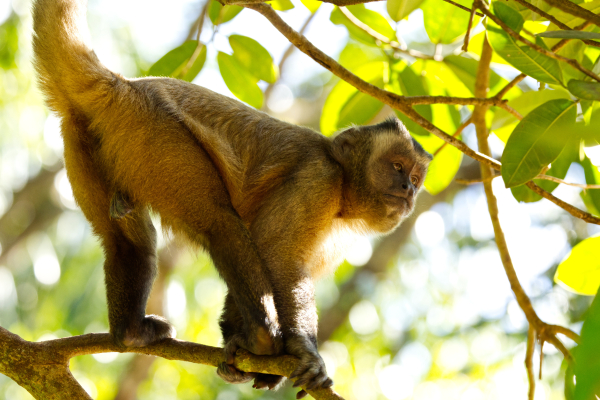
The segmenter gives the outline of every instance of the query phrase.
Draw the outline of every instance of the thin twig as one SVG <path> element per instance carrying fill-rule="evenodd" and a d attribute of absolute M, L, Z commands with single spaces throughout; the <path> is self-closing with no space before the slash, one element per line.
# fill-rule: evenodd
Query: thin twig
<path fill-rule="evenodd" d="M 475 178 L 471 179 L 457 178 L 455 180 L 456 183 L 464 185 L 471 185 L 479 183 L 491 181 L 496 178 L 502 176 L 498 174 L 496 175 L 491 175 L 484 179 L 482 178 Z"/>
<path fill-rule="evenodd" d="M 511 81 L 494 96 L 492 97 L 498 98 L 502 98 L 511 89 L 524 79 L 528 75 L 521 73 Z"/>
<path fill-rule="evenodd" d="M 562 179 L 555 177 L 543 174 L 544 175 L 539 175 L 534 178 L 535 179 L 542 179 L 570 186 L 581 188 L 585 190 L 590 189 L 600 189 L 600 185 L 596 184 L 583 184 L 567 182 Z"/>
<path fill-rule="evenodd" d="M 530 324 L 528 329 L 527 346 L 526 354 L 525 359 L 525 364 L 527 372 L 529 384 L 528 400 L 533 400 L 535 392 L 535 378 L 533 362 L 533 358 L 535 347 L 535 331 L 534 326 Z M 541 364 L 540 367 L 541 370 Z"/>
<path fill-rule="evenodd" d="M 593 215 L 569 204 L 561 200 L 554 196 L 550 193 L 536 185 L 533 181 L 526 182 L 526 184 L 531 190 L 562 208 L 568 212 L 572 215 L 589 223 L 600 225 L 600 218 L 596 217 Z"/>
<path fill-rule="evenodd" d="M 457 7 L 463 10 L 471 13 L 475 9 L 469 9 L 469 8 L 462 5 L 451 0 L 442 0 Z M 476 13 L 478 16 L 483 17 L 484 17 L 484 15 L 480 13 Z"/>
<path fill-rule="evenodd" d="M 566 63 L 570 65 L 595 80 L 600 82 L 600 78 L 598 75 L 584 67 L 577 61 L 560 55 L 546 49 L 530 41 L 517 33 L 509 27 L 505 23 L 490 12 L 485 3 L 481 0 L 476 0 L 477 6 L 484 14 L 498 25 L 508 34 L 516 40 L 518 40 L 524 43 L 536 51 L 546 56 Z"/>
<path fill-rule="evenodd" d="M 474 18 L 476 8 L 474 2 L 470 10 L 470 15 L 466 32 L 462 49 L 465 52 L 467 52 L 470 39 L 470 36 Z"/>
<path fill-rule="evenodd" d="M 398 52 L 409 55 L 414 58 L 432 60 L 433 56 L 428 55 L 418 51 L 405 48 L 399 42 L 393 41 L 381 34 L 362 22 L 357 18 L 348 10 L 344 7 L 339 7 L 339 9 L 346 18 L 354 25 L 358 28 L 372 37 L 376 40 L 388 45 Z M 301 35 L 303 33 L 300 31 Z"/>
<path fill-rule="evenodd" d="M 462 123 L 461 124 L 457 129 L 455 133 L 452 136 L 456 138 L 463 132 L 466 127 L 472 123 L 472 118 L 470 117 Z M 434 157 L 438 155 L 448 144 L 447 142 L 444 142 L 440 148 L 435 151 L 433 155 Z"/>

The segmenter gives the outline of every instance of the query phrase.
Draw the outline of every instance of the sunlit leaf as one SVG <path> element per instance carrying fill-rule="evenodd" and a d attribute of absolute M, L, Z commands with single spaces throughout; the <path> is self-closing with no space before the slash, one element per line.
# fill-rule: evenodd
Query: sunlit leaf
<path fill-rule="evenodd" d="M 406 96 L 416 96 L 427 95 L 428 91 L 425 87 L 425 81 L 423 77 L 415 73 L 410 66 L 406 66 L 402 69 L 392 68 L 392 71 L 387 89 L 395 93 Z M 402 119 L 408 130 L 413 134 L 426 136 L 430 134 L 425 129 L 406 117 L 400 112 L 396 110 L 394 111 L 400 119 Z M 431 105 L 417 105 L 414 108 L 421 116 L 431 122 L 433 117 Z"/>
<path fill-rule="evenodd" d="M 584 21 L 583 19 L 575 16 L 570 13 L 565 11 L 561 11 L 557 8 L 552 8 L 548 11 L 553 15 L 560 21 L 569 26 L 573 28 L 578 25 L 582 24 Z M 595 0 L 588 2 L 583 2 L 579 1 L 575 2 L 578 6 L 583 8 L 595 14 L 600 13 L 600 0 Z"/>
<path fill-rule="evenodd" d="M 466 12 L 451 4 L 435 0 L 426 0 L 421 6 L 424 16 L 424 22 L 426 31 L 431 41 L 435 44 L 448 44 L 453 42 L 466 32 L 468 22 L 470 15 Z M 473 5 L 473 1 L 460 0 L 456 2 L 469 8 Z M 474 17 L 474 27 L 479 21 L 479 17 Z"/>
<path fill-rule="evenodd" d="M 211 3 L 209 7 L 208 12 L 209 17 L 214 25 L 217 25 L 225 23 L 231 20 L 240 13 L 243 9 L 243 7 L 236 5 L 228 5 L 222 6 L 219 2 L 215 0 L 211 0 Z"/>
<path fill-rule="evenodd" d="M 541 54 L 524 44 L 518 42 L 504 31 L 502 28 L 491 21 L 488 21 L 487 30 L 490 43 L 495 52 L 520 71 L 542 82 L 552 84 L 562 84 L 562 72 L 557 61 Z M 516 11 L 507 5 L 497 1 L 493 5 L 494 14 L 513 30 L 518 33 L 521 31 L 524 22 L 522 16 Z M 538 38 L 535 43 L 542 47 L 546 47 L 542 39 Z"/>
<path fill-rule="evenodd" d="M 396 35 L 394 30 L 386 19 L 380 14 L 374 11 L 368 9 L 362 4 L 348 6 L 345 8 L 356 17 L 360 21 L 368 26 L 372 29 L 390 40 L 396 40 Z M 337 25 L 344 25 L 348 30 L 351 36 L 355 39 L 366 44 L 373 45 L 377 44 L 375 38 L 356 26 L 351 20 L 342 13 L 338 7 L 335 7 L 331 14 L 330 21 Z"/>
<path fill-rule="evenodd" d="M 571 252 L 565 260 L 559 264 L 554 278 L 556 282 L 565 286 L 573 292 L 584 295 L 595 295 L 600 285 L 600 259 L 599 255 L 600 243 L 600 236 L 594 236 L 586 239 L 574 246 Z"/>
<path fill-rule="evenodd" d="M 572 135 L 571 131 L 575 122 L 577 104 L 568 100 L 559 99 L 549 101 L 531 112 L 519 123 L 508 140 L 502 156 L 502 176 L 507 189 L 524 183 L 536 176 L 546 166 L 557 158 Z"/>
<path fill-rule="evenodd" d="M 595 400 L 600 398 L 600 357 L 597 356 L 600 354 L 600 297 L 597 293 L 587 313 L 586 317 L 581 330 L 581 340 L 574 354 L 575 358 L 573 370 L 576 378 L 575 392 L 574 395 L 575 400 Z M 596 258 L 598 261 L 598 247 L 596 247 Z"/>
<path fill-rule="evenodd" d="M 294 8 L 294 7 L 293 3 L 289 0 L 275 0 L 271 1 L 268 1 L 267 4 L 269 4 L 277 11 L 286 11 Z"/>
<path fill-rule="evenodd" d="M 233 57 L 253 75 L 257 78 L 273 84 L 278 76 L 277 68 L 273 63 L 273 59 L 267 50 L 257 41 L 248 37 L 240 35 L 230 35 L 229 42 L 233 50 Z"/>
<path fill-rule="evenodd" d="M 317 0 L 301 0 L 302 4 L 312 13 L 315 13 L 319 8 L 321 6 L 322 2 Z"/>
<path fill-rule="evenodd" d="M 523 93 L 519 96 L 509 101 L 508 104 L 522 115 L 525 116 L 539 106 L 548 101 L 556 99 L 570 99 L 569 93 L 565 90 L 544 90 L 540 91 L 531 91 Z M 511 134 L 519 121 L 516 117 L 503 109 L 500 109 L 495 112 L 492 122 L 491 128 L 496 136 L 506 143 Z"/>
<path fill-rule="evenodd" d="M 535 36 L 562 39 L 600 39 L 600 33 L 593 32 L 579 31 L 571 30 L 569 31 L 565 30 L 557 30 L 553 31 L 550 31 L 539 33 Z"/>
<path fill-rule="evenodd" d="M 257 79 L 248 73 L 244 67 L 232 56 L 225 53 L 219 52 L 217 58 L 220 72 L 228 88 L 236 97 L 254 107 L 260 109 L 263 102 L 263 94 L 257 83 Z"/>
<path fill-rule="evenodd" d="M 191 66 L 182 78 L 184 81 L 192 82 L 202 69 L 204 65 L 206 58 L 207 51 L 206 46 L 203 45 L 200 50 L 193 63 Z"/>
<path fill-rule="evenodd" d="M 329 94 L 326 100 L 322 111 L 320 125 L 321 132 L 325 135 L 330 135 L 342 128 L 346 127 L 353 123 L 358 124 L 364 124 L 370 121 L 383 107 L 382 103 L 363 93 L 358 91 L 356 88 L 344 81 L 340 81 L 334 87 Z M 379 87 L 383 87 L 383 78 L 384 62 L 374 62 L 364 65 L 363 67 L 356 70 L 356 74 L 364 80 Z"/>
<path fill-rule="evenodd" d="M 567 86 L 570 92 L 577 97 L 581 99 L 588 100 L 600 100 L 600 83 L 596 82 L 588 82 L 574 79 L 569 81 Z"/>
<path fill-rule="evenodd" d="M 424 0 L 387 0 L 387 9 L 388 13 L 393 20 L 397 22 L 405 18 L 422 4 Z"/>
<path fill-rule="evenodd" d="M 474 93 L 475 87 L 475 80 L 478 63 L 478 61 L 465 56 L 447 55 L 443 60 L 454 73 L 472 93 Z M 495 92 L 497 87 L 506 85 L 509 82 L 490 69 L 489 86 L 491 93 Z"/>
<path fill-rule="evenodd" d="M 544 174 L 562 179 L 564 179 L 572 163 L 579 160 L 579 140 L 571 140 L 564 148 L 556 160 L 551 163 L 551 168 Z M 519 185 L 510 189 L 515 199 L 519 201 L 528 203 L 538 201 L 543 198 L 525 185 Z M 534 179 L 534 183 L 550 193 L 559 185 L 559 183 L 543 179 Z"/>
<path fill-rule="evenodd" d="M 148 73 L 151 76 L 167 76 L 174 77 L 177 72 L 187 63 L 194 53 L 198 45 L 198 42 L 194 40 L 190 40 L 185 42 L 176 48 L 170 51 L 157 61 L 150 69 Z"/>
<path fill-rule="evenodd" d="M 383 52 L 381 48 L 369 46 L 367 46 L 361 43 L 353 41 L 349 41 L 340 54 L 339 59 L 339 63 L 349 70 L 353 72 L 365 65 L 365 64 L 377 61 L 388 61 L 389 57 Z"/>
<path fill-rule="evenodd" d="M 596 185 L 600 184 L 600 172 L 597 166 L 593 165 L 589 159 L 590 158 L 585 157 L 581 163 L 581 164 L 584 169 L 585 176 L 587 185 L 588 184 Z M 597 212 L 600 211 L 600 190 L 587 190 L 585 194 L 588 200 L 593 206 L 592 210 Z"/>

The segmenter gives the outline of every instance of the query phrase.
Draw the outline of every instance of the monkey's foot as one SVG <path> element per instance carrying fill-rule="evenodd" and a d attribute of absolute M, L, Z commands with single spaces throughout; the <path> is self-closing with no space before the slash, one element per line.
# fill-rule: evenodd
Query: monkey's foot
<path fill-rule="evenodd" d="M 241 371 L 226 362 L 221 362 L 217 368 L 217 372 L 218 376 L 222 378 L 225 382 L 235 384 L 245 383 L 250 381 L 258 375 L 255 373 L 250 373 Z"/>
<path fill-rule="evenodd" d="M 138 324 L 131 324 L 125 331 L 121 340 L 117 338 L 124 346 L 131 347 L 143 347 L 163 339 L 175 337 L 176 332 L 173 326 L 169 324 L 165 318 L 155 315 L 148 315 Z"/>
<path fill-rule="evenodd" d="M 268 374 L 258 373 L 254 381 L 253 388 L 258 389 L 276 390 L 281 383 L 283 382 L 284 378 L 283 376 Z"/>

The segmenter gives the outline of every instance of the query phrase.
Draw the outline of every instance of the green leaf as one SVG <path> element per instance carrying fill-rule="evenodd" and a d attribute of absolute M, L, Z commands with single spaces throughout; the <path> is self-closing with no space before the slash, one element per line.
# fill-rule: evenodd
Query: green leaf
<path fill-rule="evenodd" d="M 412 96 L 429 95 L 425 85 L 425 81 L 423 77 L 415 73 L 411 67 L 407 66 L 400 70 L 396 64 L 392 69 L 387 89 L 397 94 L 408 96 Z M 429 132 L 405 116 L 400 111 L 394 110 L 397 116 L 404 121 L 405 125 L 410 132 L 415 135 L 428 136 Z M 413 107 L 416 112 L 432 123 L 433 114 L 431 105 L 418 105 Z"/>
<path fill-rule="evenodd" d="M 347 6 L 346 9 L 352 13 L 356 18 L 390 40 L 397 40 L 395 31 L 392 28 L 387 20 L 380 14 L 374 11 L 368 9 L 362 4 Z M 337 25 L 344 25 L 348 30 L 352 38 L 368 45 L 376 45 L 376 40 L 353 23 L 342 13 L 338 7 L 335 7 L 330 16 L 331 22 Z"/>
<path fill-rule="evenodd" d="M 392 19 L 397 22 L 405 18 L 410 14 L 422 4 L 424 0 L 387 0 L 387 9 L 388 13 Z"/>
<path fill-rule="evenodd" d="M 257 79 L 248 73 L 244 67 L 232 56 L 225 53 L 219 52 L 217 58 L 220 72 L 228 88 L 236 97 L 254 107 L 258 109 L 262 108 L 263 98 L 263 94 L 257 83 Z"/>
<path fill-rule="evenodd" d="M 267 4 L 270 4 L 273 8 L 274 10 L 279 11 L 286 11 L 294 8 L 294 6 L 290 0 L 274 0 L 272 1 L 268 1 Z"/>
<path fill-rule="evenodd" d="M 594 295 L 600 286 L 600 259 L 599 255 L 600 243 L 600 236 L 594 236 L 586 239 L 574 246 L 567 258 L 560 263 L 554 277 L 555 282 L 559 283 L 575 293 L 585 295 Z"/>
<path fill-rule="evenodd" d="M 248 37 L 240 35 L 230 35 L 229 42 L 233 50 L 233 57 L 255 77 L 270 83 L 274 83 L 277 79 L 278 73 L 277 68 L 273 63 L 273 59 L 267 50 L 257 41 Z"/>
<path fill-rule="evenodd" d="M 570 141 L 565 147 L 556 160 L 551 163 L 551 168 L 544 174 L 562 179 L 566 176 L 568 170 L 572 163 L 579 160 L 579 140 L 575 139 Z M 510 189 L 514 197 L 518 201 L 528 203 L 539 201 L 543 198 L 525 185 L 519 185 Z M 543 189 L 551 193 L 559 184 L 559 183 L 543 179 L 534 179 L 534 182 Z"/>
<path fill-rule="evenodd" d="M 353 123 L 358 124 L 364 124 L 373 119 L 383 106 L 382 103 L 363 93 L 344 81 L 340 81 L 334 87 L 329 94 L 326 100 L 322 111 L 320 125 L 321 132 L 325 135 L 329 136 L 340 129 L 344 128 Z M 356 70 L 356 74 L 364 80 L 379 87 L 383 87 L 383 78 L 384 62 L 372 62 Z"/>
<path fill-rule="evenodd" d="M 321 6 L 322 2 L 317 0 L 301 0 L 302 4 L 312 13 L 315 13 L 319 8 Z"/>
<path fill-rule="evenodd" d="M 191 66 L 182 78 L 184 81 L 192 82 L 199 73 L 203 67 L 205 62 L 207 53 L 207 48 L 203 44 Z"/>
<path fill-rule="evenodd" d="M 443 60 L 454 73 L 473 94 L 475 89 L 475 79 L 478 65 L 478 61 L 475 60 L 466 56 L 447 55 Z M 504 78 L 500 77 L 497 73 L 490 69 L 489 84 L 490 92 L 494 93 L 497 86 L 505 86 L 508 82 Z"/>
<path fill-rule="evenodd" d="M 570 94 L 565 90 L 544 90 L 540 91 L 532 91 L 526 92 L 508 102 L 509 105 L 520 113 L 525 116 L 542 104 L 550 100 L 562 98 L 565 99 L 570 99 Z M 491 128 L 496 136 L 506 143 L 511 134 L 519 121 L 517 118 L 503 109 L 499 109 L 494 113 Z"/>
<path fill-rule="evenodd" d="M 435 0 L 426 0 L 421 6 L 424 16 L 424 23 L 426 31 L 431 41 L 435 44 L 449 44 L 453 42 L 461 36 L 465 34 L 470 15 L 466 12 L 451 4 Z M 469 8 L 473 5 L 473 1 L 457 0 L 458 3 Z M 477 26 L 480 17 L 475 16 L 473 26 Z"/>
<path fill-rule="evenodd" d="M 581 340 L 574 355 L 575 359 L 573 370 L 576 377 L 576 383 L 574 396 L 575 400 L 594 400 L 600 398 L 600 297 L 597 293 L 587 313 L 581 332 Z M 598 259 L 598 247 L 596 247 L 595 258 Z"/>
<path fill-rule="evenodd" d="M 212 0 L 209 7 L 208 12 L 209 17 L 214 25 L 217 25 L 225 23 L 229 21 L 239 14 L 243 9 L 243 7 L 235 5 L 228 5 L 222 6 L 218 1 Z"/>
<path fill-rule="evenodd" d="M 524 44 L 519 43 L 509 35 L 499 26 L 490 20 L 488 21 L 487 30 L 490 43 L 495 52 L 520 71 L 532 77 L 537 80 L 545 83 L 562 85 L 562 72 L 557 61 L 541 54 Z M 524 21 L 522 16 L 516 11 L 507 5 L 497 1 L 493 3 L 493 11 L 496 16 L 517 33 L 521 31 Z M 542 39 L 537 38 L 536 43 L 542 47 L 546 47 Z"/>
<path fill-rule="evenodd" d="M 568 100 L 559 99 L 549 101 L 531 112 L 519 123 L 508 140 L 502 156 L 502 177 L 507 188 L 518 186 L 530 180 L 540 173 L 542 169 L 557 158 L 571 137 L 571 130 L 574 126 L 577 108 L 575 103 Z"/>
<path fill-rule="evenodd" d="M 575 96 L 581 99 L 588 100 L 600 100 L 600 83 L 596 82 L 588 82 L 574 79 L 569 81 L 567 86 L 570 92 Z"/>
<path fill-rule="evenodd" d="M 170 51 L 166 54 L 153 65 L 147 73 L 151 76 L 162 76 L 175 77 L 176 73 L 182 69 L 187 63 L 194 53 L 198 45 L 198 42 L 194 40 L 190 40 L 185 42 L 180 46 Z"/>
<path fill-rule="evenodd" d="M 549 31 L 537 34 L 536 36 L 540 37 L 544 37 L 560 39 L 600 39 L 600 33 L 592 32 L 581 31 L 569 30 L 557 30 L 553 31 Z"/>
<path fill-rule="evenodd" d="M 589 159 L 590 158 L 585 157 L 581 163 L 585 173 L 586 183 L 594 185 L 600 184 L 600 172 L 597 166 L 593 165 Z M 588 200 L 593 206 L 592 210 L 596 212 L 600 211 L 600 190 L 587 190 L 585 194 Z"/>
<path fill-rule="evenodd" d="M 379 48 L 365 45 L 361 43 L 353 41 L 349 41 L 340 54 L 339 59 L 339 63 L 349 70 L 353 72 L 365 65 L 365 64 L 377 61 L 388 61 L 389 57 Z"/>

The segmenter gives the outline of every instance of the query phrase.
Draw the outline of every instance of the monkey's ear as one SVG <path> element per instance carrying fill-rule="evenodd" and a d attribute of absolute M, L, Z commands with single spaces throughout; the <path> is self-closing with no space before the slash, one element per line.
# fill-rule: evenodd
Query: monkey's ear
<path fill-rule="evenodd" d="M 356 129 L 354 128 L 349 128 L 336 136 L 333 141 L 332 146 L 334 155 L 340 162 L 347 158 L 355 147 L 358 139 Z"/>

